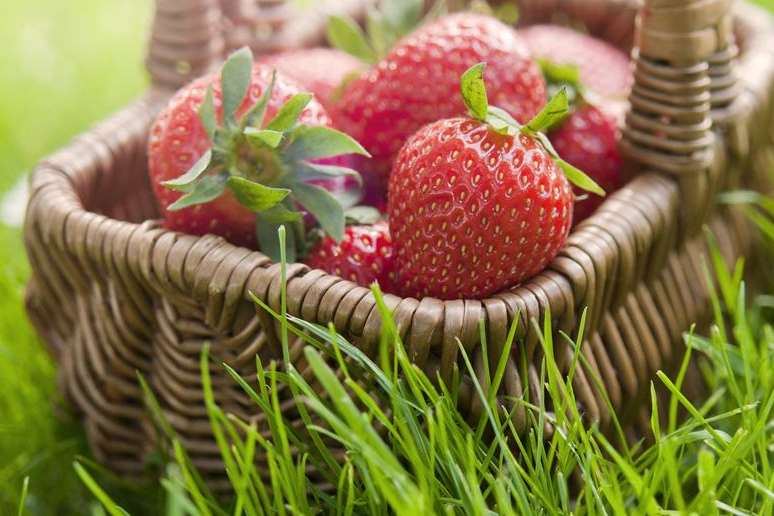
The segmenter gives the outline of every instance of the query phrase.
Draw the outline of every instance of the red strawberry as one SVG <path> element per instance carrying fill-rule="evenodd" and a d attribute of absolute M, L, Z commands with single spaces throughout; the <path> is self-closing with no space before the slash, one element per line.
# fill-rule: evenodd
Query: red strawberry
<path fill-rule="evenodd" d="M 284 76 L 295 81 L 300 85 L 315 95 L 315 98 L 327 108 L 330 108 L 333 96 L 346 80 L 364 66 L 363 62 L 342 51 L 329 48 L 308 48 L 281 52 L 262 57 L 259 62 L 275 68 Z"/>
<path fill-rule="evenodd" d="M 563 122 L 561 126 L 549 135 L 554 148 L 563 159 L 587 173 L 608 193 L 620 188 L 623 183 L 623 161 L 618 148 L 619 131 L 614 117 L 591 105 L 586 105 L 579 108 Z M 574 223 L 578 223 L 593 213 L 602 202 L 603 198 L 596 196 L 590 196 L 577 201 L 575 205 Z"/>
<path fill-rule="evenodd" d="M 563 245 L 569 231 L 573 197 L 567 180 L 545 151 L 533 139 L 499 134 L 481 122 L 463 118 L 456 118 L 436 122 L 425 127 L 412 137 L 400 153 L 390 180 L 389 213 L 392 222 L 401 274 L 407 292 L 415 296 L 431 296 L 443 299 L 466 298 L 482 298 L 523 280 L 542 270 Z"/>
<path fill-rule="evenodd" d="M 537 113 L 545 102 L 545 84 L 538 66 L 531 60 L 527 49 L 514 30 L 491 17 L 467 13 L 447 16 L 421 28 L 397 44 L 385 59 L 349 86 L 332 114 L 338 126 L 362 143 L 373 156 L 371 170 L 362 170 L 366 187 L 383 193 L 392 163 L 406 139 L 424 125 L 435 120 L 463 115 L 466 109 L 458 94 L 459 76 L 473 64 L 484 61 L 490 63 L 486 72 L 492 98 L 521 121 L 525 121 Z"/>
<path fill-rule="evenodd" d="M 344 209 L 333 196 L 312 182 L 343 175 L 357 176 L 356 172 L 337 166 L 320 164 L 319 160 L 330 159 L 342 154 L 366 152 L 348 136 L 329 128 L 330 120 L 323 107 L 308 94 L 301 94 L 297 86 L 278 75 L 274 77 L 272 69 L 265 65 L 252 65 L 252 56 L 247 48 L 234 53 L 225 64 L 221 73 L 200 78 L 179 91 L 160 114 L 152 127 L 149 143 L 149 170 L 152 183 L 168 228 L 195 234 L 213 233 L 223 236 L 236 244 L 254 248 L 260 239 L 261 249 L 275 259 L 279 256 L 275 231 L 280 224 L 287 224 L 290 243 L 303 242 L 302 214 L 295 209 L 299 205 L 314 215 L 325 231 L 338 238 L 344 235 Z M 295 256 L 291 245 L 289 259 Z"/>
<path fill-rule="evenodd" d="M 344 238 L 337 244 L 331 237 L 325 237 L 315 246 L 307 257 L 306 262 L 310 267 L 317 268 L 349 280 L 367 288 L 374 282 L 378 282 L 382 291 L 392 293 L 396 292 L 396 271 L 392 241 L 388 226 L 384 221 L 373 225 L 355 225 L 346 227 Z"/>
<path fill-rule="evenodd" d="M 520 34 L 535 57 L 549 60 L 558 64 L 577 66 L 580 70 L 580 80 L 590 89 L 600 96 L 624 98 L 628 94 L 633 82 L 633 77 L 629 59 L 626 54 L 606 42 L 568 28 L 555 25 L 536 25 L 520 30 Z"/>
<path fill-rule="evenodd" d="M 570 184 L 557 163 L 574 176 L 580 173 L 559 160 L 555 163 L 551 149 L 542 143 L 545 137 L 537 133 L 554 122 L 559 113 L 566 114 L 567 98 L 563 91 L 527 127 L 522 127 L 502 110 L 488 107 L 483 82 L 483 65 L 477 65 L 464 74 L 462 82 L 463 96 L 473 118 L 451 118 L 431 123 L 412 136 L 400 152 L 390 178 L 388 203 L 400 277 L 406 292 L 414 297 L 431 296 L 443 299 L 482 298 L 518 283 L 542 270 L 564 244 L 571 226 L 573 196 Z"/>
<path fill-rule="evenodd" d="M 177 211 L 170 211 L 166 209 L 181 197 L 182 193 L 165 187 L 162 182 L 176 178 L 189 170 L 212 145 L 197 112 L 203 102 L 207 87 L 212 87 L 214 105 L 218 107 L 218 118 L 222 118 L 222 94 L 219 73 L 197 79 L 178 92 L 159 116 L 152 127 L 149 145 L 149 161 L 150 175 L 158 201 L 165 217 L 165 224 L 168 228 L 194 234 L 214 233 L 224 237 L 236 244 L 251 247 L 256 246 L 255 223 L 255 214 L 241 205 L 231 192 L 227 192 L 215 201 L 207 204 L 200 204 Z M 253 68 L 252 85 L 249 95 L 239 108 L 238 115 L 244 114 L 264 92 L 271 78 L 271 69 L 264 66 L 257 66 Z M 282 105 L 300 90 L 283 78 L 278 77 L 267 107 L 267 115 L 273 116 Z M 312 101 L 302 115 L 302 121 L 311 125 L 330 125 L 330 120 L 320 104 Z"/>

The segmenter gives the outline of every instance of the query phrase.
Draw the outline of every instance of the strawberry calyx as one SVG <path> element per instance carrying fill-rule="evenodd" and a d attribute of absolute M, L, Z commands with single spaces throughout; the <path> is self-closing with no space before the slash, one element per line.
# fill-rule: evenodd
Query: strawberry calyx
<path fill-rule="evenodd" d="M 385 222 L 385 218 L 384 214 L 374 207 L 365 205 L 358 205 L 345 209 L 345 227 L 354 226 L 372 226 L 376 224 Z M 308 232 L 306 241 L 307 249 L 311 249 L 317 246 L 318 243 L 326 237 L 325 233 L 317 227 Z"/>
<path fill-rule="evenodd" d="M 366 27 L 365 32 L 354 19 L 346 16 L 331 16 L 328 21 L 327 28 L 327 38 L 331 46 L 350 54 L 366 63 L 374 64 L 387 55 L 398 40 L 407 35 L 426 20 L 435 18 L 441 14 L 445 8 L 444 2 L 437 2 L 436 6 L 429 12 L 427 16 L 423 16 L 424 6 L 423 0 L 382 0 L 378 8 L 370 7 L 366 16 Z"/>
<path fill-rule="evenodd" d="M 565 118 L 569 112 L 569 102 L 566 88 L 561 88 L 556 94 L 552 96 L 542 110 L 525 125 L 520 124 L 506 111 L 495 106 L 489 106 L 484 75 L 486 63 L 479 63 L 468 69 L 463 75 L 460 83 L 463 100 L 471 118 L 486 124 L 498 133 L 513 136 L 523 134 L 536 140 L 545 150 L 563 171 L 570 182 L 581 189 L 605 197 L 605 192 L 596 182 L 583 172 L 561 158 L 556 151 L 545 133 L 549 129 Z"/>
<path fill-rule="evenodd" d="M 507 25 L 516 25 L 520 17 L 519 9 L 515 2 L 503 2 L 493 7 L 487 0 L 471 0 L 467 8 L 468 11 L 493 17 Z"/>
<path fill-rule="evenodd" d="M 371 206 L 359 205 L 350 208 L 345 211 L 345 217 L 346 225 L 372 225 L 384 220 L 384 215 L 377 209 Z"/>
<path fill-rule="evenodd" d="M 317 160 L 352 154 L 370 156 L 363 147 L 348 135 L 326 126 L 310 126 L 299 123 L 299 118 L 312 98 L 310 93 L 300 93 L 293 96 L 265 123 L 266 111 L 274 89 L 276 74 L 255 105 L 237 120 L 236 114 L 248 93 L 252 79 L 253 59 L 251 51 L 246 47 L 233 53 L 225 62 L 221 71 L 223 115 L 221 124 L 215 111 L 212 87 L 208 88 L 205 98 L 197 113 L 212 145 L 187 172 L 176 178 L 162 183 L 167 188 L 184 193 L 179 199 L 166 209 L 173 211 L 211 202 L 228 192 L 245 208 L 256 214 L 256 229 L 260 249 L 275 261 L 280 259 L 280 245 L 276 229 L 286 224 L 288 261 L 296 261 L 305 249 L 303 215 L 299 207 L 313 216 L 323 231 L 337 241 L 344 237 L 345 209 L 355 203 L 358 197 L 349 192 L 338 197 L 309 181 L 350 175 L 359 186 L 362 181 L 357 171 L 344 167 L 319 164 Z"/>
<path fill-rule="evenodd" d="M 552 61 L 548 59 L 538 58 L 536 61 L 540 67 L 546 81 L 549 97 L 554 95 L 564 88 L 568 96 L 568 103 L 573 111 L 588 105 L 597 106 L 603 104 L 602 97 L 586 86 L 582 80 L 580 67 L 573 64 L 563 64 Z M 563 120 L 548 129 L 555 129 Z"/>
<path fill-rule="evenodd" d="M 513 3 L 505 2 L 493 8 L 486 0 L 476 0 L 451 10 L 446 0 L 435 0 L 424 15 L 425 0 L 381 0 L 378 7 L 369 7 L 366 17 L 365 30 L 353 19 L 347 16 L 330 16 L 326 29 L 328 42 L 332 47 L 345 52 L 369 64 L 374 64 L 387 56 L 398 41 L 412 32 L 421 25 L 447 14 L 451 11 L 465 11 L 490 16 L 508 25 L 515 25 L 519 18 L 519 8 Z"/>
<path fill-rule="evenodd" d="M 576 65 L 558 63 L 548 59 L 542 58 L 536 60 L 546 80 L 549 96 L 555 95 L 560 89 L 565 88 L 567 92 L 570 105 L 574 105 L 577 103 L 582 103 L 586 101 L 586 97 L 589 93 L 581 79 L 580 72 L 580 68 Z"/>

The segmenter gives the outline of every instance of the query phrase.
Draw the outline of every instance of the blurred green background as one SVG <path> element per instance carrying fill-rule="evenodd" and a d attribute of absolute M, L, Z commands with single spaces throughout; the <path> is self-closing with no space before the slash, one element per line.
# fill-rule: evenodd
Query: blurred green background
<path fill-rule="evenodd" d="M 23 197 L 23 177 L 41 157 L 63 145 L 72 137 L 141 94 L 147 83 L 142 61 L 152 8 L 151 0 L 37 0 L 33 2 L 4 2 L 0 25 L 3 43 L 0 47 L 0 189 L 4 201 L 0 204 L 0 308 L 0 499 L 0 515 L 15 514 L 24 476 L 31 478 L 27 508 L 30 514 L 68 514 L 91 513 L 84 490 L 73 474 L 72 461 L 79 454 L 87 453 L 80 430 L 57 395 L 54 369 L 49 357 L 27 324 L 22 306 L 23 290 L 28 268 L 21 243 L 20 229 L 15 224 Z M 147 490 L 137 497 L 139 506 L 153 502 Z M 774 7 L 774 0 L 759 0 L 769 7 Z"/>
<path fill-rule="evenodd" d="M 3 2 L 3 14 L 0 18 L 0 143 L 0 192 L 4 193 L 0 211 L 0 350 L 0 515 L 15 514 L 23 478 L 29 474 L 31 494 L 27 503 L 30 514 L 75 514 L 92 512 L 83 500 L 90 500 L 73 473 L 71 464 L 76 454 L 86 453 L 80 430 L 69 416 L 56 391 L 54 370 L 48 355 L 30 329 L 22 309 L 23 289 L 28 271 L 19 229 L 7 224 L 18 221 L 19 204 L 23 201 L 22 178 L 40 158 L 64 144 L 72 137 L 142 93 L 147 82 L 142 63 L 153 0 L 37 0 L 33 2 Z"/>

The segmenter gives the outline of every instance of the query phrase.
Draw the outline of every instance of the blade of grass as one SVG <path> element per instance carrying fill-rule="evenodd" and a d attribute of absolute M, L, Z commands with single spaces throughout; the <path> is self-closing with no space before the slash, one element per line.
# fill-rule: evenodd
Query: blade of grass
<path fill-rule="evenodd" d="M 116 504 L 108 495 L 97 483 L 94 479 L 80 463 L 74 461 L 73 466 L 76 473 L 81 480 L 107 511 L 112 516 L 129 516 L 127 512 Z"/>
<path fill-rule="evenodd" d="M 23 481 L 22 486 L 21 494 L 20 495 L 17 516 L 23 516 L 28 494 L 29 488 L 29 476 L 26 476 Z"/>

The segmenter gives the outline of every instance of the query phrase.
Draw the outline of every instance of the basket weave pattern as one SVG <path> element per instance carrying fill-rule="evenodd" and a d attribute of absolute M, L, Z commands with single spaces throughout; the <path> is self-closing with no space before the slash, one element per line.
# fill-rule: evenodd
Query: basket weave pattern
<path fill-rule="evenodd" d="M 633 429 L 648 423 L 642 401 L 656 370 L 670 368 L 681 355 L 681 335 L 693 323 L 705 323 L 710 309 L 703 269 L 706 246 L 701 227 L 708 223 L 729 263 L 748 249 L 750 238 L 747 227 L 734 213 L 712 206 L 715 193 L 730 186 L 754 185 L 772 164 L 772 87 L 774 83 L 774 25 L 766 13 L 741 2 L 731 15 L 729 0 L 651 0 L 636 25 L 636 0 L 522 0 L 522 24 L 556 19 L 582 23 L 594 34 L 628 50 L 637 28 L 636 79 L 622 145 L 638 175 L 573 232 L 566 246 L 546 271 L 524 284 L 484 300 L 386 299 L 414 363 L 448 380 L 459 366 L 457 339 L 464 345 L 484 386 L 488 385 L 478 333 L 479 321 L 486 322 L 490 358 L 495 361 L 514 317 L 523 319 L 499 395 L 505 404 L 526 395 L 543 396 L 539 379 L 540 345 L 528 322 L 550 312 L 556 330 L 573 334 L 582 308 L 590 309 L 583 353 L 588 363 L 574 375 L 574 388 L 586 417 L 605 426 L 612 416 L 593 379 L 601 378 L 613 407 Z M 146 455 L 159 444 L 143 404 L 136 371 L 146 376 L 196 466 L 214 476 L 223 471 L 204 407 L 198 361 L 205 341 L 216 359 L 228 363 L 247 379 L 255 378 L 255 353 L 266 363 L 281 356 L 277 323 L 248 300 L 251 292 L 279 310 L 279 267 L 262 254 L 234 246 L 215 236 L 196 237 L 162 230 L 146 175 L 146 139 L 150 123 L 173 89 L 216 67 L 229 50 L 249 42 L 256 51 L 309 45 L 320 41 L 322 14 L 295 12 L 282 1 L 210 0 L 158 0 L 147 65 L 154 83 L 147 95 L 40 163 L 32 178 L 24 237 L 33 271 L 27 298 L 30 318 L 60 363 L 60 387 L 81 415 L 97 458 L 125 475 L 141 473 Z M 299 264 L 288 266 L 288 312 L 323 325 L 333 321 L 338 330 L 366 352 L 375 352 L 381 322 L 370 290 Z M 221 368 L 211 367 L 216 398 L 225 410 L 261 424 L 262 416 Z M 475 414 L 481 408 L 469 378 L 463 377 L 459 399 L 462 411 Z M 568 367 L 573 351 L 567 345 L 556 351 L 561 367 Z M 291 358 L 305 371 L 300 342 L 291 343 Z M 527 427 L 525 409 L 517 407 L 512 414 L 517 428 Z M 364 1 L 331 2 L 356 15 Z M 292 419 L 295 404 L 286 392 L 284 408 Z M 733 33 L 743 35 L 739 57 Z"/>

